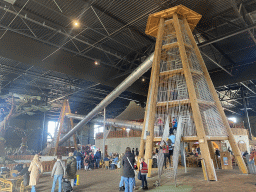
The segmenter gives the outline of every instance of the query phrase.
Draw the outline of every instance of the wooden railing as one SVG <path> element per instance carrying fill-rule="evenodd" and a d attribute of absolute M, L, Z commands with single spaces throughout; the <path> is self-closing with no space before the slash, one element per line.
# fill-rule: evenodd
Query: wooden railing
<path fill-rule="evenodd" d="M 8 159 L 15 160 L 32 160 L 34 156 L 35 155 L 10 155 L 6 157 L 10 158 Z"/>
<path fill-rule="evenodd" d="M 110 131 L 110 132 L 107 138 L 115 138 L 128 137 L 128 134 L 126 130 L 119 130 L 115 131 Z M 134 130 L 130 130 L 129 133 L 129 137 L 141 137 L 141 135 L 142 131 Z M 102 139 L 103 137 L 103 133 L 97 133 L 96 135 L 96 139 Z"/>
<path fill-rule="evenodd" d="M 56 161 L 57 160 L 52 160 L 54 161 L 43 161 L 42 164 L 44 173 L 45 172 L 51 172 L 53 168 L 54 164 Z M 11 170 L 13 170 L 13 168 L 18 164 L 0 164 L 0 167 L 7 167 Z M 31 163 L 26 163 L 29 168 L 30 164 Z M 66 166 L 66 160 L 63 160 L 63 161 L 65 164 Z M 24 164 L 23 162 L 22 164 Z"/>

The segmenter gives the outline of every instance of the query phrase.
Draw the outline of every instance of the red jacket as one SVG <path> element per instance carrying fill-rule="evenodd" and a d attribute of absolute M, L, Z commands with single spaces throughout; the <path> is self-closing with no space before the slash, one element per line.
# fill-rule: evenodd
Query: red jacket
<path fill-rule="evenodd" d="M 142 162 L 140 166 L 142 166 L 140 170 L 141 172 L 142 173 L 148 173 L 148 168 L 146 163 L 144 162 Z"/>
<path fill-rule="evenodd" d="M 253 160 L 253 158 L 255 162 L 256 158 L 256 151 L 252 151 L 250 155 L 250 158 L 248 159 Z"/>

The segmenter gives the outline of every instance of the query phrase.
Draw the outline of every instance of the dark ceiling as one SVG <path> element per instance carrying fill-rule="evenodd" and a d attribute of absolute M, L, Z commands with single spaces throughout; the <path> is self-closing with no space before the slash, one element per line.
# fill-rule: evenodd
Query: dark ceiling
<path fill-rule="evenodd" d="M 155 39 L 145 34 L 146 23 L 149 14 L 177 5 L 182 4 L 204 16 L 194 31 L 194 35 L 214 83 L 216 87 L 243 82 L 249 89 L 255 89 L 253 82 L 247 81 L 256 79 L 256 68 L 255 64 L 256 54 L 255 24 L 256 18 L 256 0 L 250 0 L 139 0 L 120 1 L 114 0 L 0 0 L 0 78 L 1 96 L 10 92 L 35 96 L 39 95 L 47 102 L 57 103 L 69 96 L 72 110 L 84 114 L 88 113 L 93 108 L 142 62 L 154 49 Z M 144 105 L 146 98 L 150 74 L 148 71 L 144 76 L 145 80 L 139 79 L 124 93 L 108 107 L 109 117 L 113 117 L 122 111 L 128 104 L 130 100 L 134 100 L 138 103 Z M 74 21 L 79 22 L 79 27 L 74 27 Z M 100 65 L 95 66 L 94 61 L 100 61 Z M 57 117 L 52 110 L 51 117 Z"/>

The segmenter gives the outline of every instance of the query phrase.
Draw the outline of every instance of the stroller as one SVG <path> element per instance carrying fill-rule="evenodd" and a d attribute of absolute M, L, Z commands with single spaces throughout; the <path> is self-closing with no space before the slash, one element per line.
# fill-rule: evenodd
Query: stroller
<path fill-rule="evenodd" d="M 62 182 L 62 191 L 65 192 L 69 192 L 73 191 L 73 189 L 71 185 L 70 181 L 66 180 L 68 179 L 63 179 Z"/>

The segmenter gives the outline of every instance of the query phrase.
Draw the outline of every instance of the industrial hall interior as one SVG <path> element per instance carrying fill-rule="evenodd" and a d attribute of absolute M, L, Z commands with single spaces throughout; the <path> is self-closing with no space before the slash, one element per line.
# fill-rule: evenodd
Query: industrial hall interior
<path fill-rule="evenodd" d="M 132 191 L 205 192 L 247 192 L 256 191 L 256 0 L 0 0 L 0 192 L 99 192 Z"/>

